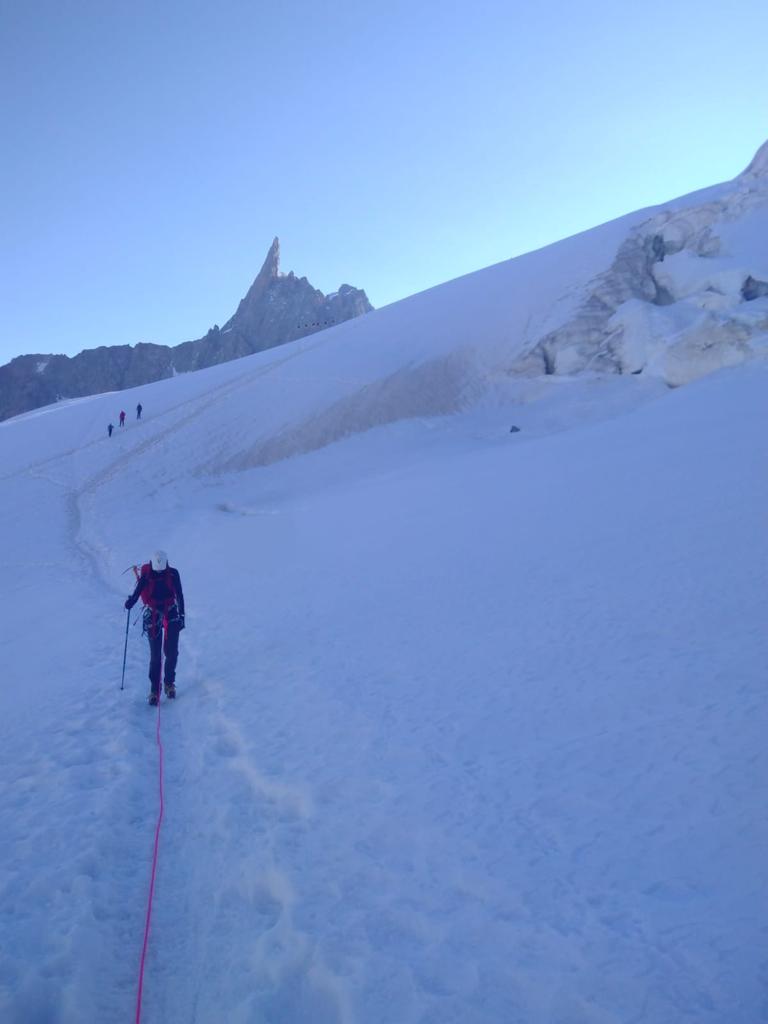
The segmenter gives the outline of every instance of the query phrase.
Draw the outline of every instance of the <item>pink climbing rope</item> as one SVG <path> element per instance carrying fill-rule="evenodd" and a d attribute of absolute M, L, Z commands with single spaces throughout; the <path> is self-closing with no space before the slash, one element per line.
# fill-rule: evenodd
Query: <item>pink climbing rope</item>
<path fill-rule="evenodd" d="M 158 692 L 156 740 L 159 751 L 159 813 L 156 825 L 149 892 L 148 897 L 143 944 L 140 961 L 135 1022 L 140 1024 L 143 986 L 146 956 L 148 944 L 158 857 L 159 839 L 164 810 L 163 771 L 163 750 L 160 729 L 160 696 Z"/>

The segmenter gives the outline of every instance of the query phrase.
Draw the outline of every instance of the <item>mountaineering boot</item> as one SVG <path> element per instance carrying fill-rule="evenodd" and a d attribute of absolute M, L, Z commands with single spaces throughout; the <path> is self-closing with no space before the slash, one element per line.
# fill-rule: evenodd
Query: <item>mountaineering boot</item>
<path fill-rule="evenodd" d="M 171 682 L 166 682 L 164 685 L 164 690 L 165 694 L 168 699 L 174 699 L 176 696 L 176 692 L 175 683 Z"/>
<path fill-rule="evenodd" d="M 159 694 L 154 692 L 149 693 L 148 701 L 149 705 L 156 706 L 159 702 Z"/>

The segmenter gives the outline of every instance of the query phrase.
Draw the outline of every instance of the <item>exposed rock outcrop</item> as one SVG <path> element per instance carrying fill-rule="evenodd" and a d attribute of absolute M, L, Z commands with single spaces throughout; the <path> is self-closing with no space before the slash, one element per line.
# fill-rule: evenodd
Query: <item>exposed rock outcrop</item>
<path fill-rule="evenodd" d="M 106 346 L 84 351 L 74 357 L 40 354 L 20 356 L 0 368 L 0 420 L 64 399 L 128 388 L 235 359 L 303 337 L 372 310 L 365 291 L 343 284 L 336 293 L 326 296 L 303 277 L 281 273 L 279 240 L 275 238 L 260 271 L 236 312 L 220 329 L 217 324 L 202 338 L 172 347 L 141 343 L 134 346 Z"/>

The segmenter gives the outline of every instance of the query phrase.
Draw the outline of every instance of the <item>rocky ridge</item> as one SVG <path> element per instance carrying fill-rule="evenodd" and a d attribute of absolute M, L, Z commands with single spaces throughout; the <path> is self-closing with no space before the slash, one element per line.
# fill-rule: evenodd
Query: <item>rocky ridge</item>
<path fill-rule="evenodd" d="M 36 354 L 20 356 L 0 368 L 0 421 L 60 400 L 129 388 L 235 359 L 303 337 L 371 311 L 372 307 L 364 291 L 343 283 L 334 294 L 325 295 L 302 277 L 280 271 L 279 239 L 275 238 L 259 273 L 233 316 L 221 328 L 216 324 L 201 338 L 174 346 L 140 343 L 134 346 L 105 346 L 84 351 L 75 356 Z"/>

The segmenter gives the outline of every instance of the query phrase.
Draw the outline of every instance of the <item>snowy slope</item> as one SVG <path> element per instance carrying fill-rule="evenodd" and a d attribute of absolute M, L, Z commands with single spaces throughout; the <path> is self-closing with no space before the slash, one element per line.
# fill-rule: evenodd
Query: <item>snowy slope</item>
<path fill-rule="evenodd" d="M 137 627 L 130 632 L 126 691 L 119 690 L 129 565 L 162 544 L 182 573 L 188 604 L 176 705 L 162 705 L 166 801 L 142 1021 L 349 1024 L 578 1024 L 637 1021 L 750 1024 L 765 1018 L 765 756 L 767 367 L 752 331 L 744 363 L 670 392 L 663 373 L 535 375 L 536 354 L 547 344 L 556 360 L 634 226 L 660 214 L 649 211 L 446 285 L 293 345 L 139 390 L 63 404 L 0 425 L 4 677 L 0 834 L 0 1020 L 36 1024 L 132 1020 L 157 801 L 155 714 L 146 707 L 146 653 Z M 680 201 L 676 210 L 720 202 L 722 236 L 756 277 L 761 203 L 743 200 L 744 218 L 732 216 L 741 182 Z M 103 427 L 123 407 L 130 422 L 109 440 Z M 146 420 L 130 420 L 140 396 Z"/>

